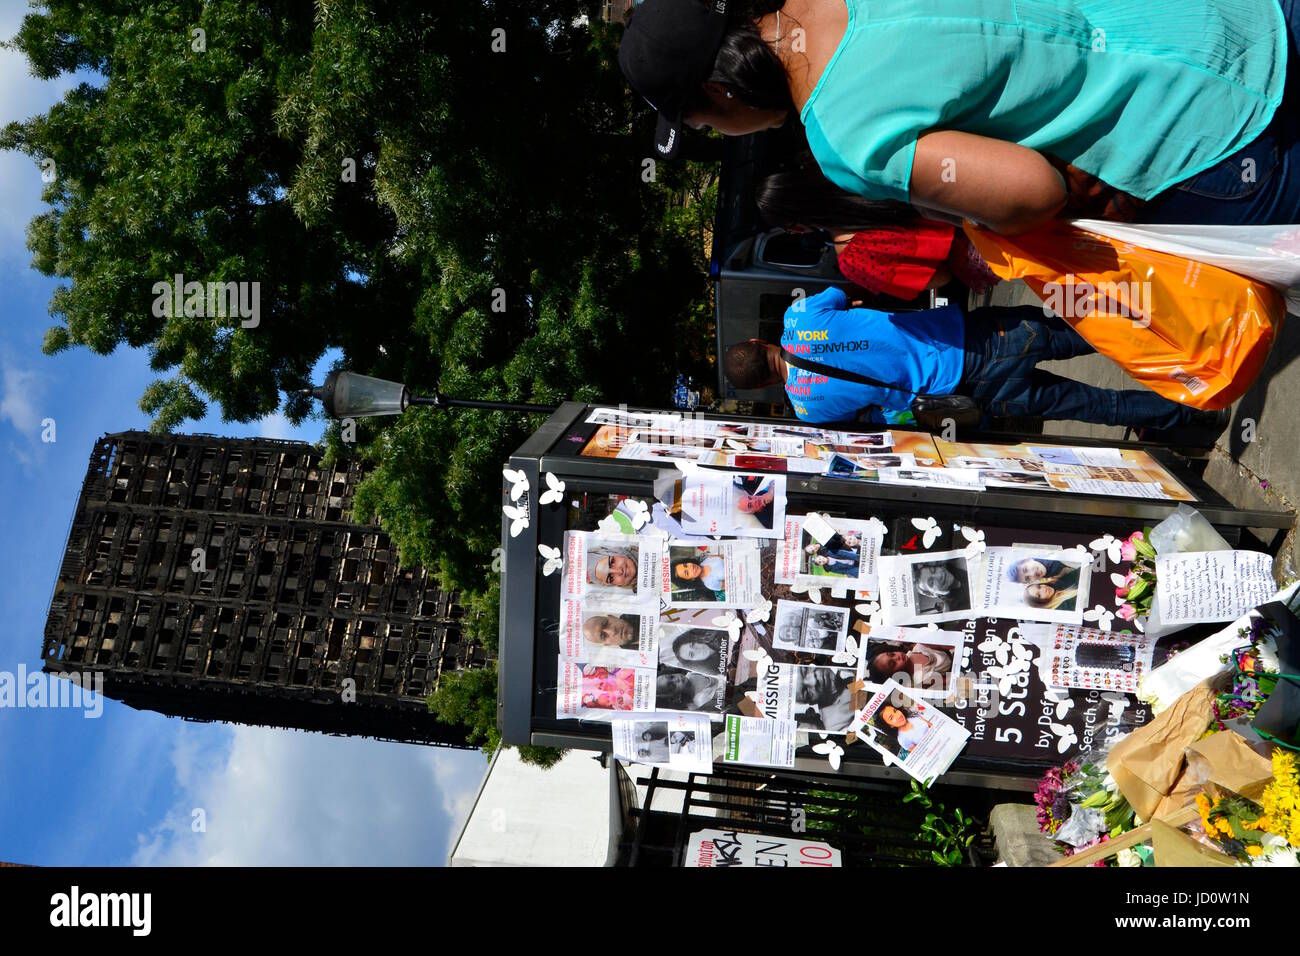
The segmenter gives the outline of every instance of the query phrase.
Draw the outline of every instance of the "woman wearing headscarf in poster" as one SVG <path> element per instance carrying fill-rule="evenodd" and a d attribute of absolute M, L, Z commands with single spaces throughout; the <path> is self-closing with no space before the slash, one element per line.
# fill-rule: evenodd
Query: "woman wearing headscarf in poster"
<path fill-rule="evenodd" d="M 620 64 L 632 87 L 659 111 L 656 154 L 670 159 L 679 148 L 682 124 L 735 136 L 776 128 L 799 116 L 821 170 L 835 185 L 855 194 L 976 221 L 1006 235 L 1029 230 L 1063 213 L 1073 219 L 1081 206 L 1108 218 L 1210 224 L 1292 224 L 1300 214 L 1300 129 L 1295 60 L 1300 0 L 789 0 L 644 0 L 632 17 L 620 47 Z"/>
<path fill-rule="evenodd" d="M 604 546 L 590 549 L 586 554 L 588 583 L 601 587 L 635 590 L 638 576 L 638 562 L 636 549 L 631 547 Z"/>

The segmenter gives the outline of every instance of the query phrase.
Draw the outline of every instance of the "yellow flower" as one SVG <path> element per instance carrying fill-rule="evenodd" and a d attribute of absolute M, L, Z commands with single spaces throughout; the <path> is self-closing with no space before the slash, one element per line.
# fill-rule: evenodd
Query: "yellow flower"
<path fill-rule="evenodd" d="M 1210 802 L 1205 793 L 1199 793 L 1196 797 L 1196 804 L 1199 810 L 1202 815 L 1208 814 L 1211 808 Z"/>
<path fill-rule="evenodd" d="M 1263 851 L 1261 846 L 1257 845 L 1250 845 L 1246 847 L 1246 851 L 1250 856 L 1255 857 L 1260 856 Z"/>

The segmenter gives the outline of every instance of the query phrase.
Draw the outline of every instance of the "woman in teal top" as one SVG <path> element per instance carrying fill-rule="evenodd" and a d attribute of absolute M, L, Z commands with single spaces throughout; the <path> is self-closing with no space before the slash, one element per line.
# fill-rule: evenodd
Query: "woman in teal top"
<path fill-rule="evenodd" d="M 684 124 L 737 136 L 781 125 L 798 112 L 819 165 L 832 183 L 870 199 L 904 201 L 926 210 L 974 219 L 1006 233 L 1027 230 L 1064 211 L 1077 176 L 1135 199 L 1126 208 L 1151 221 L 1300 222 L 1300 136 L 1296 136 L 1300 69 L 1287 84 L 1288 60 L 1294 60 L 1298 0 L 729 0 L 676 0 L 646 0 L 632 17 L 619 59 L 633 86 L 659 109 L 661 133 Z M 696 37 L 716 29 L 716 47 L 673 48 L 673 34 L 689 23 Z"/>

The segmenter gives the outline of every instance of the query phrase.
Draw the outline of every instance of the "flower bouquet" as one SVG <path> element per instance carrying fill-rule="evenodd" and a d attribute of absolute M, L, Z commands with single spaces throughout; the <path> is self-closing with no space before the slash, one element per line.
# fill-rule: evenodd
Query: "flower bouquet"
<path fill-rule="evenodd" d="M 1273 866 L 1300 866 L 1300 783 L 1294 754 L 1282 749 L 1273 751 L 1273 779 L 1264 789 L 1257 802 L 1234 793 L 1211 788 L 1209 792 L 1196 795 L 1196 803 L 1203 835 L 1220 851 L 1242 863 Z"/>
<path fill-rule="evenodd" d="M 1063 845 L 1063 852 L 1068 856 L 1105 842 L 1134 827 L 1135 814 L 1104 767 L 1104 762 L 1082 764 L 1076 761 L 1067 761 L 1063 766 L 1050 769 L 1040 781 L 1034 796 L 1040 829 Z M 1132 854 L 1127 854 L 1121 865 L 1135 865 L 1142 860 L 1131 861 Z"/>

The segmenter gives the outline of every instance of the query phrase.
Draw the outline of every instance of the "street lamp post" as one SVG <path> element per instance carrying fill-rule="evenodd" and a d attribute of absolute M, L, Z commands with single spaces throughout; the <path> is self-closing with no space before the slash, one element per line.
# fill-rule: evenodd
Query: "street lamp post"
<path fill-rule="evenodd" d="M 334 371 L 329 374 L 322 385 L 310 391 L 311 395 L 321 402 L 327 414 L 334 419 L 399 415 L 412 406 L 429 406 L 439 408 L 470 408 L 493 411 L 548 414 L 554 412 L 558 406 L 520 403 L 508 403 L 448 398 L 436 392 L 431 396 L 412 395 L 406 385 L 347 371 Z"/>

